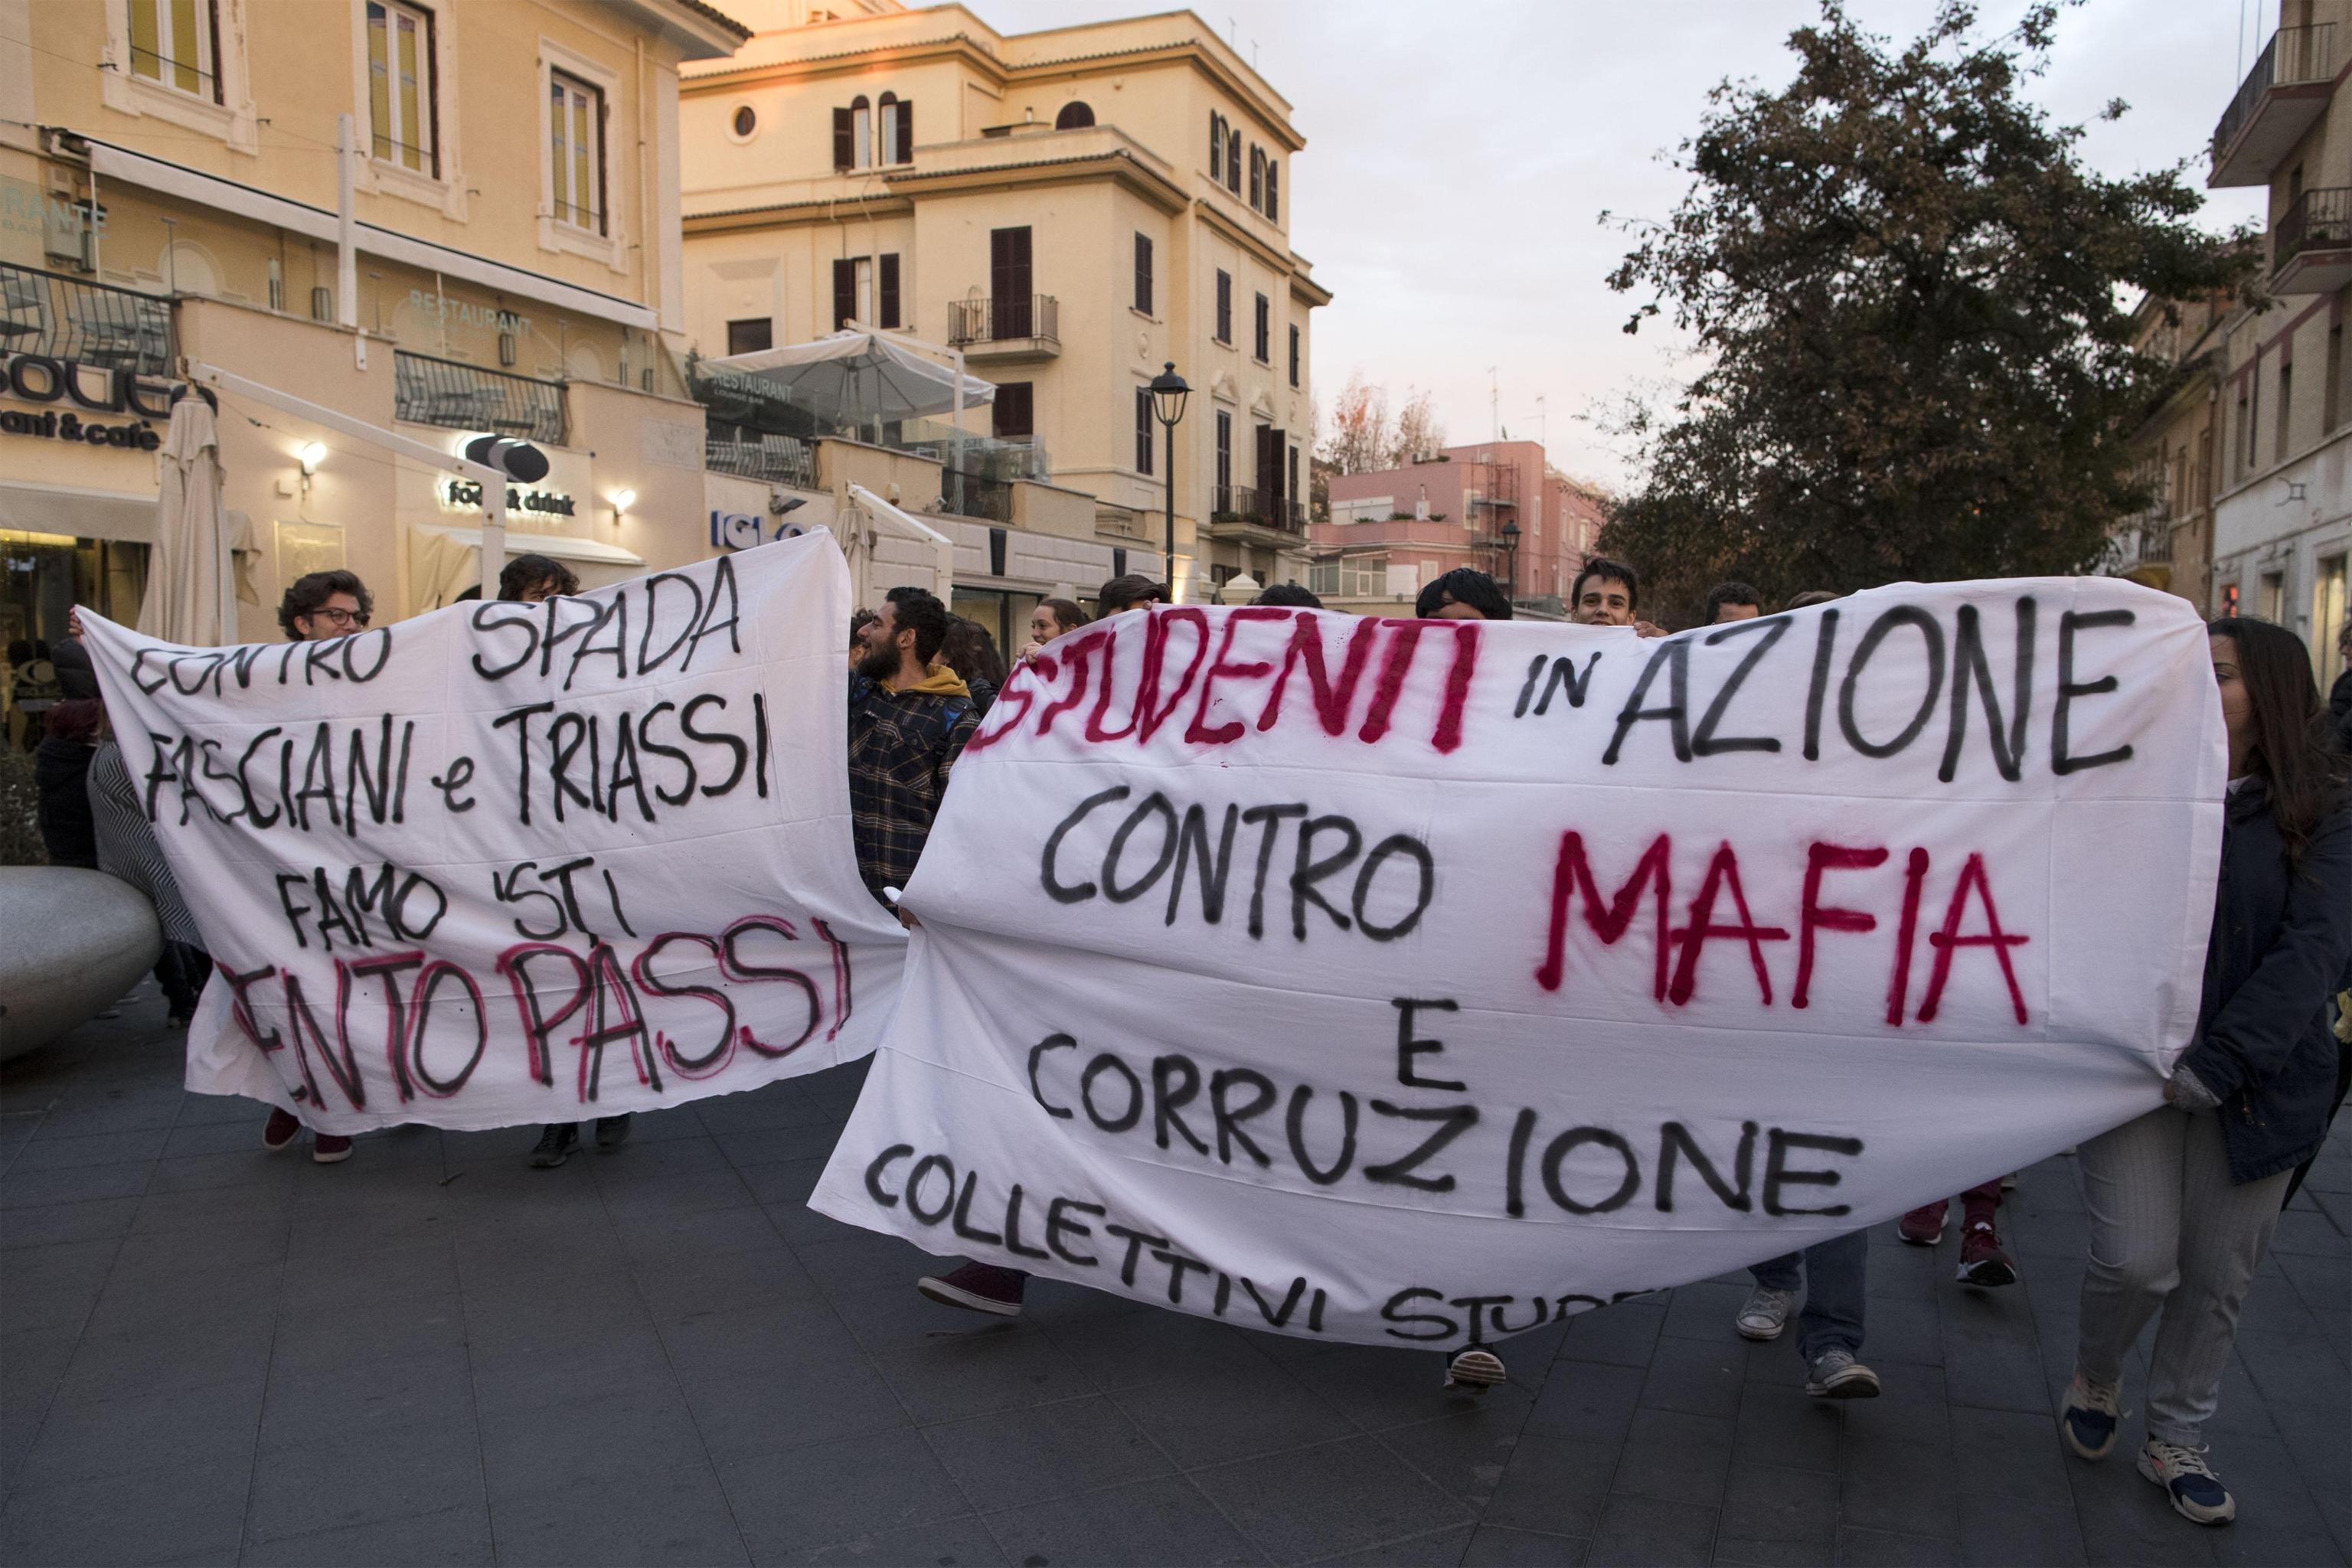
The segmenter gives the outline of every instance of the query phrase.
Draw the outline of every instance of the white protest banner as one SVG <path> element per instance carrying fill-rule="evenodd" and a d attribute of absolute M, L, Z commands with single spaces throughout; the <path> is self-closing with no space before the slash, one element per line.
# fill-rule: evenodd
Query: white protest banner
<path fill-rule="evenodd" d="M 2186 602 L 2108 578 L 1893 586 L 1808 610 L 1643 641 L 1627 628 L 1360 619 L 1272 607 L 1154 609 L 1085 627 L 1022 667 L 965 753 L 907 900 L 921 920 L 898 1012 L 813 1205 L 919 1244 L 1246 1325 L 1352 1342 L 1453 1348 L 1770 1258 L 2009 1172 L 2152 1108 L 2193 1024 L 2218 853 L 2225 753 L 2204 633 Z"/>
<path fill-rule="evenodd" d="M 904 933 L 861 883 L 849 836 L 843 637 L 849 613 L 846 567 L 830 535 L 811 535 L 544 604 L 470 603 L 327 641 L 205 649 L 167 645 L 82 614 L 113 729 L 175 877 L 219 969 L 190 1030 L 187 1087 L 295 1108 L 312 1128 L 345 1133 L 411 1121 L 463 1129 L 620 1114 L 760 1086 L 865 1054 L 887 1020 L 904 960 Z"/>

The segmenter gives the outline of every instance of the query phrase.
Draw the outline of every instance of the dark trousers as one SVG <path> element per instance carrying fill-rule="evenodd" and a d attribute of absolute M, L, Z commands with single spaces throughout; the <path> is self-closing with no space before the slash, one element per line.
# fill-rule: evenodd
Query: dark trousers
<path fill-rule="evenodd" d="M 1868 1244 L 1867 1233 L 1858 1230 L 1756 1265 L 1750 1271 L 1759 1286 L 1792 1292 L 1803 1287 L 1805 1296 L 1797 1350 L 1808 1364 L 1826 1350 L 1841 1347 L 1858 1355 L 1864 1341 Z"/>
<path fill-rule="evenodd" d="M 153 973 L 173 1015 L 191 1015 L 214 967 L 207 952 L 191 943 L 167 940 Z"/>

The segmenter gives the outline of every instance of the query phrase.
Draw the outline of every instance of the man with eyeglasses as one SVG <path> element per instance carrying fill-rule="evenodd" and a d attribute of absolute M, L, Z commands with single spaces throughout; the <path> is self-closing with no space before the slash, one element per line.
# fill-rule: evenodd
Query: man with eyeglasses
<path fill-rule="evenodd" d="M 366 629 L 372 615 L 373 597 L 362 580 L 352 572 L 340 569 L 305 574 L 287 588 L 278 611 L 278 620 L 289 641 L 325 640 Z M 263 1132 L 265 1148 L 274 1152 L 289 1147 L 303 1131 L 303 1122 L 289 1110 L 274 1108 Z M 352 1138 L 321 1131 L 315 1135 L 312 1161 L 320 1164 L 336 1163 L 351 1157 Z"/>
<path fill-rule="evenodd" d="M 351 571 L 337 569 L 309 574 L 298 579 L 285 591 L 277 616 L 289 641 L 321 640 L 365 629 L 371 619 L 373 599 L 361 579 Z"/>

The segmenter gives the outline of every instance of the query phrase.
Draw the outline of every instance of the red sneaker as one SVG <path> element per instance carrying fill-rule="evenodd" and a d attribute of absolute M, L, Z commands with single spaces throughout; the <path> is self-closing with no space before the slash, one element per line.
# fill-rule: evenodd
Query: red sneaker
<path fill-rule="evenodd" d="M 1995 1229 L 1990 1222 L 1971 1225 L 1965 1234 L 1961 1258 L 1955 1277 L 1960 1283 L 1981 1288 L 1998 1288 L 2013 1284 L 2019 1277 L 2014 1263 L 2000 1246 Z"/>
<path fill-rule="evenodd" d="M 1904 1215 L 1897 1224 L 1898 1236 L 1904 1243 L 1930 1248 L 1938 1244 L 1945 1227 L 1949 1200 L 1940 1200 L 1915 1209 Z"/>
<path fill-rule="evenodd" d="M 1004 1317 L 1017 1316 L 1022 1310 L 1027 1276 L 1024 1272 L 978 1263 L 969 1263 L 944 1277 L 925 1277 L 918 1280 L 918 1290 L 927 1298 L 943 1304 Z"/>
<path fill-rule="evenodd" d="M 353 1144 L 351 1136 L 322 1133 L 317 1135 L 312 1157 L 314 1163 L 330 1164 L 342 1162 L 351 1156 Z"/>
<path fill-rule="evenodd" d="M 265 1149 L 273 1152 L 285 1150 L 302 1131 L 302 1123 L 289 1110 L 274 1107 L 265 1126 L 263 1141 Z"/>

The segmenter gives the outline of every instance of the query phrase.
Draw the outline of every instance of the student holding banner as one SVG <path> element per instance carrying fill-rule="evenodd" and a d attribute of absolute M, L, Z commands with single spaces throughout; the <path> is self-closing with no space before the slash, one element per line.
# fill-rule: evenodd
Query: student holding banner
<path fill-rule="evenodd" d="M 2230 774 L 2217 900 L 2196 1033 L 2165 1088 L 2168 1104 L 2084 1143 L 2079 1153 L 2091 1247 L 2082 1289 L 2078 1359 L 2059 1422 L 2066 1446 L 2084 1460 L 2105 1458 L 2118 1437 L 2123 1358 L 2151 1318 L 2162 1314 L 2149 1362 L 2147 1436 L 2137 1460 L 2139 1473 L 2165 1489 L 2175 1511 L 2201 1525 L 2233 1520 L 2236 1500 L 2209 1466 L 2201 1429 L 2214 1414 L 2242 1301 L 2276 1226 L 2289 1173 L 2322 1142 L 2339 1088 L 2326 1000 L 2352 961 L 2352 812 L 2345 757 L 2329 732 L 2304 644 L 2292 632 L 2258 619 L 2229 617 L 2210 623 L 2210 651 L 2228 740 Z"/>
<path fill-rule="evenodd" d="M 298 643 L 342 637 L 366 629 L 372 617 L 373 597 L 362 580 L 350 571 L 335 570 L 306 574 L 286 588 L 277 616 L 288 640 Z M 289 1110 L 274 1107 L 265 1126 L 263 1143 L 272 1152 L 289 1147 L 304 1130 L 302 1121 Z M 340 1163 L 350 1158 L 353 1147 L 351 1136 L 320 1131 L 315 1135 L 312 1161 L 321 1164 Z"/>

